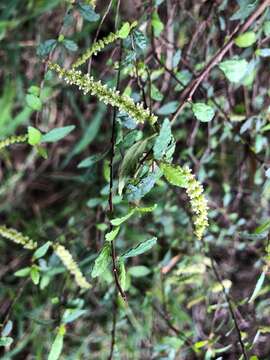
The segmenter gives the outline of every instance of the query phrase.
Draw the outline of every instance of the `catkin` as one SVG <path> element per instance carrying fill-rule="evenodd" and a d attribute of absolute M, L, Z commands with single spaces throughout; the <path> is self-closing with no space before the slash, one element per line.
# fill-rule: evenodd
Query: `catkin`
<path fill-rule="evenodd" d="M 0 234 L 2 237 L 12 241 L 23 246 L 26 249 L 34 250 L 37 246 L 37 243 L 27 236 L 24 235 L 16 230 L 12 228 L 8 228 L 5 226 L 0 226 Z"/>
<path fill-rule="evenodd" d="M 82 92 L 85 94 L 89 93 L 94 96 L 97 96 L 99 100 L 105 103 L 117 107 L 121 111 L 125 112 L 130 116 L 138 123 L 143 123 L 148 120 L 152 124 L 157 121 L 157 116 L 150 113 L 149 109 L 144 109 L 143 104 L 141 103 L 135 104 L 132 98 L 126 95 L 122 95 L 115 89 L 108 88 L 106 84 L 102 84 L 101 81 L 97 81 L 92 77 L 90 77 L 88 73 L 84 75 L 79 71 L 73 69 L 67 70 L 62 68 L 57 64 L 49 62 L 48 67 L 56 72 L 60 78 L 63 78 L 66 83 L 69 84 L 77 85 Z"/>
<path fill-rule="evenodd" d="M 83 289 L 89 289 L 91 286 L 81 272 L 77 264 L 72 257 L 72 256 L 68 250 L 63 246 L 59 244 L 55 244 L 57 245 L 54 245 L 54 250 L 57 255 L 61 260 L 69 272 L 73 275 L 78 286 L 82 288 Z"/>
<path fill-rule="evenodd" d="M 15 143 L 23 143 L 27 141 L 28 137 L 28 136 L 26 133 L 25 135 L 11 136 L 3 140 L 0 140 L 0 150 L 11 145 Z"/>

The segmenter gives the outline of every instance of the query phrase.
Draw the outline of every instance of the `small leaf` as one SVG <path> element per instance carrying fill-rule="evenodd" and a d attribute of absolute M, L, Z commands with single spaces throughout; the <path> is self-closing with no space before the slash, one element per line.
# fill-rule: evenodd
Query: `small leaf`
<path fill-rule="evenodd" d="M 113 241 L 117 235 L 120 229 L 119 225 L 118 227 L 116 227 L 110 231 L 110 232 L 105 235 L 105 240 L 109 242 Z"/>
<path fill-rule="evenodd" d="M 3 337 L 7 337 L 11 332 L 13 327 L 13 322 L 10 320 L 8 320 L 8 321 L 4 327 L 1 333 L 2 338 Z"/>
<path fill-rule="evenodd" d="M 128 214 L 122 217 L 113 219 L 110 221 L 113 226 L 118 226 L 125 222 L 126 221 L 135 213 L 135 209 L 132 209 Z"/>
<path fill-rule="evenodd" d="M 164 105 L 160 108 L 159 109 L 157 112 L 158 115 L 168 115 L 175 112 L 179 104 L 177 101 L 171 101 Z"/>
<path fill-rule="evenodd" d="M 153 150 L 154 156 L 155 159 L 159 160 L 164 156 L 170 142 L 171 142 L 172 136 L 171 129 L 171 125 L 169 119 L 166 118 L 163 122 L 158 136 L 155 141 Z"/>
<path fill-rule="evenodd" d="M 151 273 L 151 270 L 148 268 L 144 266 L 133 266 L 128 269 L 128 272 L 131 276 L 136 277 L 143 277 Z"/>
<path fill-rule="evenodd" d="M 111 258 L 110 255 L 110 246 L 109 244 L 105 244 L 95 261 L 93 269 L 91 275 L 94 278 L 99 276 L 103 274 L 107 269 L 110 263 Z"/>
<path fill-rule="evenodd" d="M 257 49 L 255 53 L 256 53 L 256 55 L 263 57 L 269 57 L 270 55 L 270 48 L 263 48 L 261 49 Z"/>
<path fill-rule="evenodd" d="M 254 233 L 256 234 L 260 234 L 265 232 L 270 229 L 270 220 L 268 220 L 262 224 L 255 229 Z"/>
<path fill-rule="evenodd" d="M 31 270 L 30 271 L 30 275 L 32 280 L 35 285 L 38 285 L 40 278 L 40 274 L 38 268 L 36 266 L 32 266 Z"/>
<path fill-rule="evenodd" d="M 70 125 L 70 126 L 61 127 L 53 129 L 44 135 L 42 137 L 41 141 L 44 142 L 55 142 L 60 140 L 65 137 L 72 131 L 76 128 L 75 127 L 74 125 Z"/>
<path fill-rule="evenodd" d="M 28 129 L 28 143 L 33 146 L 38 145 L 40 143 L 42 136 L 41 132 L 37 129 L 31 126 L 29 126 Z"/>
<path fill-rule="evenodd" d="M 78 50 L 78 46 L 77 45 L 73 40 L 65 39 L 63 40 L 63 44 L 67 50 L 74 52 Z"/>
<path fill-rule="evenodd" d="M 211 121 L 214 117 L 215 113 L 214 109 L 210 106 L 204 103 L 198 102 L 199 103 L 194 103 L 192 106 L 192 110 L 195 116 L 199 121 L 203 122 L 207 122 Z"/>
<path fill-rule="evenodd" d="M 48 360 L 58 360 L 61 354 L 63 346 L 63 342 L 65 331 L 65 326 L 63 325 L 62 324 L 59 328 L 57 335 L 52 345 L 51 349 L 49 353 Z"/>
<path fill-rule="evenodd" d="M 153 27 L 155 37 L 158 37 L 163 30 L 164 29 L 164 25 L 160 19 L 159 15 L 158 15 L 157 11 L 156 11 L 152 13 L 152 18 L 151 22 Z"/>
<path fill-rule="evenodd" d="M 107 152 L 100 154 L 96 154 L 88 157 L 83 160 L 79 163 L 77 167 L 80 168 L 89 168 L 97 162 L 101 160 L 105 157 L 108 152 Z"/>
<path fill-rule="evenodd" d="M 126 178 L 131 175 L 132 175 L 132 171 L 134 171 L 136 167 L 138 162 L 146 148 L 148 141 L 148 139 L 143 139 L 145 140 L 139 141 L 134 144 L 128 149 L 120 166 L 119 173 L 119 182 L 118 189 L 120 196 L 122 193 L 123 189 L 125 185 Z"/>
<path fill-rule="evenodd" d="M 182 55 L 181 49 L 177 50 L 173 57 L 172 64 L 173 68 L 177 67 L 177 66 L 179 63 L 181 59 L 181 55 Z"/>
<path fill-rule="evenodd" d="M 119 261 L 119 279 L 121 287 L 124 290 L 126 290 L 127 286 L 126 277 L 126 272 L 124 260 L 120 258 Z"/>
<path fill-rule="evenodd" d="M 145 177 L 135 186 L 131 184 L 130 183 L 127 187 L 127 197 L 129 201 L 137 201 L 141 199 L 148 193 L 149 193 L 154 186 L 158 179 L 161 177 L 162 173 L 158 167 L 155 171 L 149 174 Z"/>
<path fill-rule="evenodd" d="M 132 33 L 132 34 L 134 41 L 134 45 L 139 49 L 137 50 L 141 51 L 141 52 L 145 50 L 148 44 L 148 42 L 146 36 L 145 37 L 144 33 L 137 29 L 135 29 Z"/>
<path fill-rule="evenodd" d="M 142 213 L 146 213 L 151 212 L 155 210 L 157 206 L 157 204 L 152 205 L 154 206 L 144 207 L 137 207 L 134 209 L 138 212 L 144 214 Z"/>
<path fill-rule="evenodd" d="M 256 34 L 252 31 L 248 31 L 244 33 L 243 33 L 236 37 L 234 41 L 237 46 L 241 48 L 245 48 L 250 46 L 256 42 Z"/>
<path fill-rule="evenodd" d="M 90 22 L 96 22 L 98 19 L 99 21 L 100 16 L 101 15 L 97 14 L 91 6 L 87 4 L 83 4 L 79 2 L 77 5 L 77 8 L 81 16 L 86 20 Z"/>
<path fill-rule="evenodd" d="M 151 249 L 157 242 L 157 238 L 155 237 L 140 243 L 134 248 L 132 248 L 123 254 L 120 256 L 125 259 L 125 258 L 134 257 L 142 254 Z"/>
<path fill-rule="evenodd" d="M 14 275 L 18 277 L 25 277 L 29 275 L 31 270 L 31 268 L 30 267 L 27 267 L 23 268 L 15 272 Z"/>
<path fill-rule="evenodd" d="M 130 24 L 127 22 L 125 22 L 122 26 L 118 32 L 118 36 L 122 39 L 123 39 L 127 38 L 130 32 Z"/>
<path fill-rule="evenodd" d="M 268 36 L 266 37 L 270 36 L 270 20 L 266 20 L 268 21 L 265 21 L 263 25 L 263 29 L 265 36 Z"/>
<path fill-rule="evenodd" d="M 237 60 L 234 59 L 230 60 L 226 60 L 220 63 L 219 67 L 230 82 L 236 83 L 240 82 L 246 74 L 248 63 L 245 59 L 243 59 Z"/>
<path fill-rule="evenodd" d="M 48 155 L 47 150 L 43 147 L 39 145 L 35 147 L 37 148 L 36 149 L 38 153 L 42 158 L 46 160 L 47 158 L 48 160 Z"/>
<path fill-rule="evenodd" d="M 54 39 L 50 39 L 38 45 L 37 50 L 37 55 L 41 57 L 46 57 L 50 52 L 54 50 L 57 44 L 57 41 Z"/>
<path fill-rule="evenodd" d="M 30 94 L 32 94 L 38 96 L 40 95 L 40 87 L 38 86 L 33 85 L 29 87 L 28 92 Z"/>
<path fill-rule="evenodd" d="M 263 285 L 265 278 L 265 274 L 266 273 L 262 272 L 257 282 L 254 290 L 248 302 L 249 303 L 253 302 L 258 295 L 258 294 L 260 291 Z"/>
<path fill-rule="evenodd" d="M 6 347 L 11 345 L 13 341 L 14 340 L 10 337 L 0 337 L 0 346 Z"/>
<path fill-rule="evenodd" d="M 43 257 L 47 252 L 51 244 L 51 242 L 49 241 L 47 242 L 36 250 L 33 255 L 33 258 L 36 259 Z"/>
<path fill-rule="evenodd" d="M 28 106 L 32 109 L 36 111 L 40 111 L 42 108 L 42 103 L 39 97 L 33 94 L 27 94 L 26 97 L 26 102 Z"/>
<path fill-rule="evenodd" d="M 80 317 L 86 314 L 87 312 L 87 310 L 79 309 L 66 309 L 64 313 L 63 318 L 62 320 L 64 324 L 66 324 L 70 323 L 74 321 Z"/>
<path fill-rule="evenodd" d="M 180 166 L 170 164 L 166 163 L 160 163 L 160 167 L 166 179 L 170 184 L 180 187 L 186 187 L 187 183 L 186 177 L 183 172 Z"/>

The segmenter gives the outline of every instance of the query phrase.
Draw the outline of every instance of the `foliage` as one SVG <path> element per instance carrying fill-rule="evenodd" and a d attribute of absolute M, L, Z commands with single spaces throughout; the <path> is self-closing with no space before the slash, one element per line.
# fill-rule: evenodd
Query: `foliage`
<path fill-rule="evenodd" d="M 268 359 L 270 355 L 269 288 L 270 175 L 269 148 L 270 119 L 268 70 L 270 23 L 269 1 L 176 1 L 172 0 L 140 1 L 47 0 L 33 1 L 3 0 L 0 5 L 1 78 L 0 107 L 0 183 L 1 311 L 0 346 L 1 359 L 194 359 Z"/>

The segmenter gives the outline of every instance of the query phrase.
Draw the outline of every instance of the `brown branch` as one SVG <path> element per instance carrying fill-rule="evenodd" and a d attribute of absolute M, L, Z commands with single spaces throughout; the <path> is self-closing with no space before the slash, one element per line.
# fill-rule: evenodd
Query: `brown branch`
<path fill-rule="evenodd" d="M 172 121 L 174 121 L 180 113 L 187 102 L 191 101 L 194 94 L 197 89 L 203 80 L 207 77 L 209 73 L 212 69 L 214 67 L 222 60 L 225 55 L 231 48 L 233 46 L 235 37 L 244 32 L 249 28 L 252 24 L 264 11 L 270 4 L 270 0 L 264 0 L 254 13 L 249 16 L 242 26 L 239 23 L 235 28 L 227 41 L 224 45 L 213 57 L 206 65 L 199 75 L 195 79 L 189 83 L 183 91 L 180 98 L 181 102 L 178 108 L 174 114 L 173 113 Z"/>

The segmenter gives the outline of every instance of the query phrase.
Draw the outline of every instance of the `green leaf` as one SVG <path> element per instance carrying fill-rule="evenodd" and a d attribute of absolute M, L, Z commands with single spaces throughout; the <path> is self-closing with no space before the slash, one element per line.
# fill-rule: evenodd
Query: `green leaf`
<path fill-rule="evenodd" d="M 151 212 L 155 210 L 157 206 L 157 204 L 152 205 L 154 206 L 144 207 L 136 207 L 135 210 L 136 211 L 143 214 L 144 213 L 146 213 Z"/>
<path fill-rule="evenodd" d="M 70 126 L 61 127 L 53 129 L 44 135 L 42 137 L 41 141 L 44 142 L 55 142 L 60 140 L 65 137 L 72 131 L 76 128 L 75 127 L 74 125 L 70 125 Z"/>
<path fill-rule="evenodd" d="M 29 275 L 31 270 L 31 268 L 30 267 L 27 267 L 23 268 L 15 272 L 14 275 L 18 277 L 25 277 Z"/>
<path fill-rule="evenodd" d="M 32 266 L 30 271 L 30 275 L 32 280 L 35 285 L 38 285 L 40 278 L 40 274 L 38 268 L 36 266 Z"/>
<path fill-rule="evenodd" d="M 81 16 L 86 20 L 90 22 L 95 22 L 100 19 L 100 15 L 96 13 L 92 7 L 93 6 L 87 5 L 89 4 L 84 4 L 79 2 L 77 5 L 77 8 Z"/>
<path fill-rule="evenodd" d="M 42 103 L 39 97 L 33 94 L 27 94 L 26 97 L 26 102 L 28 106 L 32 109 L 36 111 L 40 111 L 42 108 Z"/>
<path fill-rule="evenodd" d="M 235 59 L 231 60 L 226 60 L 220 63 L 219 67 L 227 78 L 227 79 L 233 83 L 237 83 L 241 81 L 246 74 L 248 63 L 245 59 L 242 59 L 238 60 Z"/>
<path fill-rule="evenodd" d="M 38 86 L 33 85 L 29 87 L 28 92 L 30 94 L 32 94 L 38 96 L 40 95 L 40 87 Z"/>
<path fill-rule="evenodd" d="M 165 154 L 169 144 L 171 142 L 172 136 L 171 129 L 171 125 L 170 120 L 166 118 L 163 122 L 158 136 L 155 141 L 153 149 L 154 157 L 155 159 L 160 160 Z"/>
<path fill-rule="evenodd" d="M 187 182 L 186 177 L 183 172 L 183 171 L 180 166 L 170 164 L 166 163 L 160 163 L 160 167 L 163 172 L 164 176 L 169 183 L 176 186 L 181 187 L 185 187 L 187 186 Z"/>
<path fill-rule="evenodd" d="M 263 29 L 265 36 L 268 36 L 266 37 L 270 36 L 270 20 L 266 20 L 268 21 L 265 21 L 263 25 Z"/>
<path fill-rule="evenodd" d="M 59 328 L 57 335 L 52 345 L 51 349 L 49 353 L 48 360 L 58 360 L 61 354 L 63 346 L 63 342 L 65 331 L 65 326 L 63 325 L 62 324 Z"/>
<path fill-rule="evenodd" d="M 162 93 L 159 90 L 154 83 L 151 83 L 151 98 L 156 101 L 162 101 L 163 97 L 164 97 Z"/>
<path fill-rule="evenodd" d="M 11 332 L 13 327 L 13 322 L 10 320 L 8 320 L 1 333 L 2 338 L 3 337 L 7 337 Z"/>
<path fill-rule="evenodd" d="M 128 251 L 121 255 L 121 257 L 125 259 L 130 257 L 134 257 L 142 254 L 150 250 L 157 242 L 157 238 L 155 237 L 140 243 L 134 248 L 129 249 Z"/>
<path fill-rule="evenodd" d="M 254 290 L 248 302 L 249 303 L 253 302 L 256 298 L 262 287 L 265 279 L 265 274 L 266 273 L 262 272 L 257 282 Z"/>
<path fill-rule="evenodd" d="M 47 158 L 48 160 L 48 155 L 47 150 L 43 147 L 39 145 L 38 146 L 37 144 L 36 149 L 38 153 L 42 158 L 46 160 Z"/>
<path fill-rule="evenodd" d="M 120 284 L 122 289 L 125 290 L 127 289 L 126 272 L 124 260 L 120 258 L 118 263 L 119 267 L 119 278 Z"/>
<path fill-rule="evenodd" d="M 256 34 L 252 31 L 248 31 L 244 33 L 243 33 L 236 37 L 234 41 L 237 46 L 241 48 L 245 48 L 250 46 L 254 44 L 256 41 Z"/>
<path fill-rule="evenodd" d="M 93 155 L 86 158 L 79 163 L 77 167 L 80 168 L 89 168 L 97 162 L 101 160 L 107 155 L 108 151 L 107 152 L 100 154 Z"/>
<path fill-rule="evenodd" d="M 66 309 L 64 313 L 63 318 L 62 320 L 64 324 L 66 324 L 70 323 L 74 321 L 80 317 L 86 314 L 87 312 L 87 310 L 79 309 Z"/>
<path fill-rule="evenodd" d="M 135 209 L 132 209 L 128 214 L 122 217 L 113 219 L 110 221 L 113 226 L 118 226 L 125 222 L 126 221 L 135 213 Z"/>
<path fill-rule="evenodd" d="M 137 29 L 135 29 L 132 33 L 132 35 L 134 40 L 134 44 L 137 49 L 135 50 L 138 50 L 142 52 L 145 50 L 148 44 L 148 42 L 146 36 L 145 37 L 144 33 Z"/>
<path fill-rule="evenodd" d="M 158 15 L 157 11 L 156 11 L 152 13 L 152 18 L 151 22 L 153 27 L 154 32 L 154 36 L 157 37 L 158 37 L 163 30 L 164 29 L 164 25 L 160 19 L 159 15 Z"/>
<path fill-rule="evenodd" d="M 47 252 L 51 244 L 51 242 L 49 241 L 47 242 L 36 250 L 33 255 L 33 258 L 36 259 L 43 257 Z"/>
<path fill-rule="evenodd" d="M 73 40 L 65 39 L 63 40 L 63 44 L 67 50 L 74 52 L 78 50 L 78 46 L 77 45 Z"/>
<path fill-rule="evenodd" d="M 194 114 L 197 119 L 198 120 L 202 122 L 207 122 L 211 121 L 214 117 L 215 113 L 214 109 L 210 106 L 204 103 L 200 102 L 192 104 L 192 110 Z"/>
<path fill-rule="evenodd" d="M 129 201 L 133 201 L 133 202 L 141 199 L 148 193 L 149 193 L 154 186 L 158 179 L 161 177 L 162 173 L 158 167 L 155 171 L 149 174 L 145 177 L 135 186 L 131 184 L 130 183 L 127 187 L 127 197 Z"/>
<path fill-rule="evenodd" d="M 164 105 L 160 108 L 159 109 L 157 112 L 158 115 L 168 115 L 175 112 L 179 104 L 177 101 L 171 101 Z"/>
<path fill-rule="evenodd" d="M 7 347 L 5 346 L 10 346 L 12 344 L 13 340 L 11 337 L 0 337 L 0 346 Z"/>
<path fill-rule="evenodd" d="M 230 20 L 243 20 L 245 19 L 255 10 L 258 3 L 258 1 L 256 0 L 239 0 L 237 1 L 240 7 L 230 18 Z"/>
<path fill-rule="evenodd" d="M 267 221 L 263 223 L 255 229 L 254 233 L 256 234 L 260 234 L 265 232 L 270 229 L 270 220 L 267 220 Z"/>
<path fill-rule="evenodd" d="M 263 48 L 261 49 L 257 49 L 255 53 L 256 53 L 256 55 L 263 57 L 269 57 L 270 55 L 270 48 Z"/>
<path fill-rule="evenodd" d="M 148 268 L 144 266 L 133 266 L 128 269 L 128 272 L 131 276 L 136 277 L 143 277 L 151 273 L 151 270 Z"/>
<path fill-rule="evenodd" d="M 118 36 L 122 39 L 123 39 L 127 38 L 130 32 L 130 24 L 127 22 L 125 22 L 122 26 L 118 32 Z"/>
<path fill-rule="evenodd" d="M 38 45 L 37 50 L 37 55 L 41 57 L 46 57 L 50 52 L 54 50 L 57 44 L 57 40 L 53 39 L 50 39 Z"/>
<path fill-rule="evenodd" d="M 94 278 L 99 276 L 103 274 L 107 269 L 109 265 L 111 260 L 110 251 L 110 244 L 105 244 L 102 249 L 95 261 L 93 269 L 91 275 Z"/>
<path fill-rule="evenodd" d="M 120 196 L 122 193 L 122 191 L 125 185 L 126 178 L 134 171 L 138 163 L 138 162 L 145 150 L 147 145 L 148 139 L 144 139 L 146 140 L 139 141 L 134 144 L 128 149 L 120 166 L 119 173 L 119 185 L 118 187 Z"/>
<path fill-rule="evenodd" d="M 109 242 L 113 241 L 117 235 L 120 229 L 119 225 L 118 227 L 113 228 L 110 232 L 105 235 L 105 240 Z"/>
<path fill-rule="evenodd" d="M 31 126 L 29 126 L 28 129 L 28 143 L 33 146 L 38 145 L 40 143 L 42 136 L 41 132 L 37 129 Z"/>

